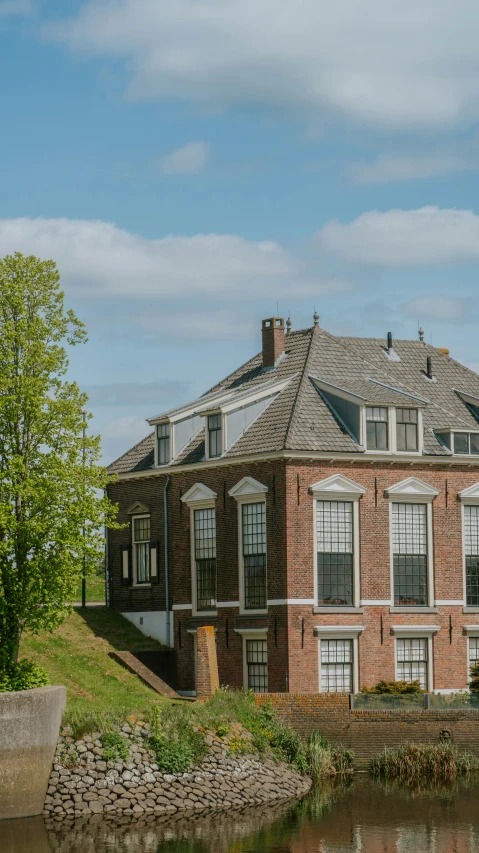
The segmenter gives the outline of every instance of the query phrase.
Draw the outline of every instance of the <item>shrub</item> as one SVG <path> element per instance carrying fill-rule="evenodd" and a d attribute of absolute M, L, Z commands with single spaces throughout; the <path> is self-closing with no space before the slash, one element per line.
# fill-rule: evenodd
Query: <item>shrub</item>
<path fill-rule="evenodd" d="M 470 668 L 471 681 L 469 683 L 469 688 L 472 693 L 479 693 L 479 662 Z"/>
<path fill-rule="evenodd" d="M 340 745 L 335 745 L 331 743 L 318 731 L 313 731 L 310 736 L 308 742 L 308 767 L 309 773 L 314 780 L 320 779 L 338 774 L 343 774 L 351 770 L 354 757 L 354 753 Z"/>
<path fill-rule="evenodd" d="M 424 779 L 431 779 L 435 781 L 452 781 L 458 776 L 467 775 L 474 770 L 479 770 L 479 760 L 467 752 L 461 752 L 453 745 L 449 743 L 439 744 L 411 744 L 402 746 L 397 749 L 391 749 L 385 748 L 384 752 L 374 759 L 371 766 L 373 775 L 386 779 L 396 779 L 413 784 Z"/>
<path fill-rule="evenodd" d="M 368 694 L 394 694 L 398 695 L 411 694 L 421 694 L 425 692 L 421 687 L 419 681 L 408 682 L 402 681 L 390 681 L 388 682 L 383 680 L 374 686 L 370 687 L 363 686 L 361 689 L 361 693 Z"/>
<path fill-rule="evenodd" d="M 207 746 L 204 736 L 198 727 L 194 725 L 190 708 L 179 705 L 165 705 L 154 708 L 150 716 L 151 734 L 148 740 L 148 745 L 155 755 L 156 761 L 160 770 L 169 773 L 182 773 L 200 762 L 207 752 Z"/>
<path fill-rule="evenodd" d="M 26 660 L 22 660 L 17 663 L 11 665 L 0 671 L 0 692 L 10 692 L 27 690 L 48 685 L 49 681 L 46 671 L 31 661 Z"/>
<path fill-rule="evenodd" d="M 129 759 L 130 753 L 129 746 L 126 738 L 116 732 L 107 732 L 101 735 L 101 741 L 103 749 L 103 759 L 106 761 L 116 761 L 121 760 L 127 763 Z"/>

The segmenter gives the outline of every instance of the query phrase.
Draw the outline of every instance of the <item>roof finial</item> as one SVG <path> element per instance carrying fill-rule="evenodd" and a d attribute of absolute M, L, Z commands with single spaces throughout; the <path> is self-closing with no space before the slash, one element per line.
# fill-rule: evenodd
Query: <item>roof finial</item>
<path fill-rule="evenodd" d="M 418 331 L 419 337 L 420 342 L 424 343 L 424 335 L 425 333 L 423 328 L 421 326 Z"/>
<path fill-rule="evenodd" d="M 291 317 L 289 315 L 286 321 L 287 334 L 290 334 L 292 325 Z"/>
<path fill-rule="evenodd" d="M 320 317 L 319 313 L 315 309 L 313 317 L 314 323 L 314 327 L 318 327 L 318 325 Z"/>

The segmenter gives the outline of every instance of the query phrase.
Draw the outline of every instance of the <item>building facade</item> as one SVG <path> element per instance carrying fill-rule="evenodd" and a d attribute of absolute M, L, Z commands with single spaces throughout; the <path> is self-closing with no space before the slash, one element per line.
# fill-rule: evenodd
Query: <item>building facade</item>
<path fill-rule="evenodd" d="M 263 320 L 263 351 L 194 403 L 149 419 L 155 431 L 109 467 L 119 477 L 107 488 L 125 528 L 108 532 L 107 560 L 110 604 L 144 630 L 176 648 L 178 690 L 195 692 L 195 633 L 199 625 L 215 625 L 220 682 L 261 692 L 353 692 L 382 680 L 419 680 L 425 689 L 445 692 L 467 688 L 470 666 L 479 659 L 479 377 L 437 349 L 419 341 L 336 338 L 319 327 L 285 334 L 282 319 Z"/>

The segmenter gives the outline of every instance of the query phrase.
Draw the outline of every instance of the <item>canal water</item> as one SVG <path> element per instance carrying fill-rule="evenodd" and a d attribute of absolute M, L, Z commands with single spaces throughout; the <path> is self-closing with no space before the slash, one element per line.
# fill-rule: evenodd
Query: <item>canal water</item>
<path fill-rule="evenodd" d="M 385 786 L 359 774 L 347 785 L 323 785 L 299 802 L 220 814 L 134 822 L 127 818 L 110 823 L 98 816 L 87 819 L 48 825 L 40 818 L 0 822 L 0 853 L 313 853 L 479 853 L 479 778 L 448 787 L 408 790 L 396 785 Z"/>

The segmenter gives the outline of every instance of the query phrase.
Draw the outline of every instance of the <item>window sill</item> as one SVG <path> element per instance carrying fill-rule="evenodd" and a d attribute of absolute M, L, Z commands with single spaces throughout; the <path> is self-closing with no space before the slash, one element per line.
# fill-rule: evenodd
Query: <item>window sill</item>
<path fill-rule="evenodd" d="M 147 589 L 151 588 L 152 584 L 150 583 L 135 583 L 131 585 L 133 589 Z"/>
<path fill-rule="evenodd" d="M 347 606 L 317 606 L 313 607 L 313 614 L 363 614 L 365 610 L 361 607 Z"/>
<path fill-rule="evenodd" d="M 435 614 L 439 613 L 438 608 L 434 607 L 424 606 L 390 606 L 390 614 L 411 613 L 428 613 Z"/>
<path fill-rule="evenodd" d="M 466 614 L 469 613 L 479 613 L 479 606 L 464 606 L 462 610 L 462 612 Z"/>

